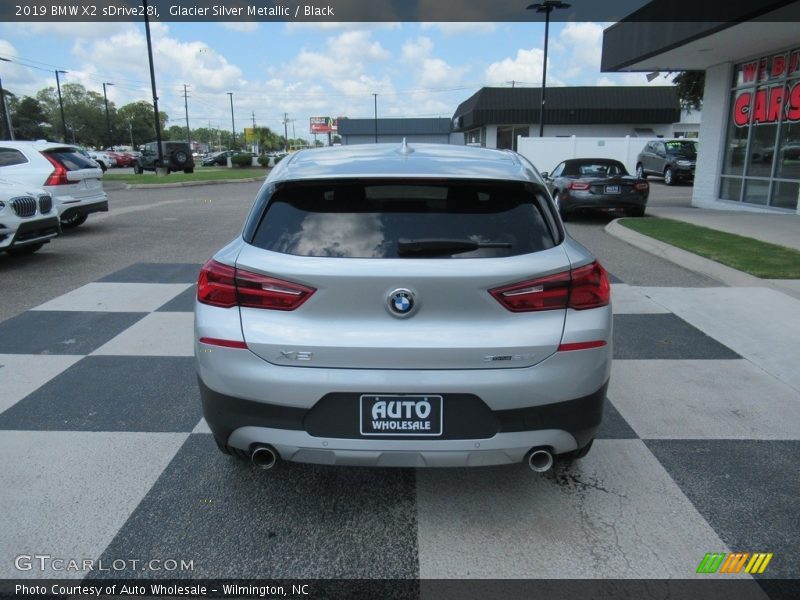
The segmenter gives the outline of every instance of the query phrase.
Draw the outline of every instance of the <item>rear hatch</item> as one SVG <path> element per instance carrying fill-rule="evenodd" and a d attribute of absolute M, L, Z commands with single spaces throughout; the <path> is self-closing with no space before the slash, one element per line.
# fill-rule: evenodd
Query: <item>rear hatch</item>
<path fill-rule="evenodd" d="M 307 297 L 292 311 L 240 306 L 242 330 L 249 349 L 273 364 L 307 367 L 398 369 L 462 369 L 523 367 L 533 365 L 555 352 L 562 338 L 565 308 L 512 313 L 489 291 L 569 270 L 570 265 L 542 193 L 522 183 L 375 180 L 357 183 L 325 182 L 285 185 L 274 194 L 256 230 L 237 258 L 236 270 L 252 273 L 259 290 L 284 286 L 286 293 L 305 293 Z M 548 283 L 537 283 L 540 296 L 547 296 Z M 508 296 L 518 298 L 519 289 Z"/>
<path fill-rule="evenodd" d="M 93 161 L 82 154 L 74 147 L 66 146 L 59 147 L 49 147 L 40 151 L 55 169 L 44 183 L 45 187 L 55 195 L 69 194 L 77 200 L 88 199 L 103 195 L 102 184 L 102 171 Z"/>

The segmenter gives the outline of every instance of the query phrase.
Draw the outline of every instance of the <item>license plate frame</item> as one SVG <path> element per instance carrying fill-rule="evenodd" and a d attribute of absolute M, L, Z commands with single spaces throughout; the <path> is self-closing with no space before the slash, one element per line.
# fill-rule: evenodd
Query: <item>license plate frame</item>
<path fill-rule="evenodd" d="M 359 398 L 359 434 L 364 437 L 441 437 L 443 433 L 443 396 L 434 394 L 362 394 Z M 375 422 L 387 423 L 386 429 L 376 428 Z M 377 419 L 373 409 L 379 402 L 384 402 L 382 408 L 377 408 Z M 426 406 L 427 402 L 428 413 L 423 416 Z"/>
<path fill-rule="evenodd" d="M 619 185 L 606 185 L 604 189 L 606 194 L 620 194 L 621 192 L 621 186 Z"/>

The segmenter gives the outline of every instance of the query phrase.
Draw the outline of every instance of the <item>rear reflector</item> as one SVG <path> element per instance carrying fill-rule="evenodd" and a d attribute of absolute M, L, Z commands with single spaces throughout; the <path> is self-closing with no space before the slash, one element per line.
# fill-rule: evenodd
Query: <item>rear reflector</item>
<path fill-rule="evenodd" d="M 634 185 L 636 189 L 641 191 L 648 190 L 650 185 L 646 182 L 638 182 Z"/>
<path fill-rule="evenodd" d="M 557 351 L 560 352 L 582 350 L 603 347 L 607 345 L 606 341 L 600 340 L 594 341 L 572 343 L 560 344 Z"/>
<path fill-rule="evenodd" d="M 216 346 L 229 348 L 242 349 L 247 349 L 246 343 L 242 341 L 221 339 L 215 338 L 203 337 L 199 339 L 199 342 L 203 344 Z"/>
<path fill-rule="evenodd" d="M 234 268 L 211 259 L 202 268 L 198 279 L 197 298 L 200 303 L 226 308 L 237 306 L 288 311 L 294 310 L 303 304 L 316 290 L 310 287 Z"/>
<path fill-rule="evenodd" d="M 596 308 L 608 305 L 610 301 L 610 287 L 606 272 L 600 264 L 596 261 L 588 265 L 553 275 L 521 282 L 489 290 L 490 294 L 508 310 L 512 312 L 527 312 L 571 308 L 577 310 Z"/>
<path fill-rule="evenodd" d="M 54 170 L 48 177 L 44 183 L 43 186 L 66 185 L 72 183 L 67 178 L 67 171 L 63 164 L 46 152 L 40 152 L 53 166 Z"/>

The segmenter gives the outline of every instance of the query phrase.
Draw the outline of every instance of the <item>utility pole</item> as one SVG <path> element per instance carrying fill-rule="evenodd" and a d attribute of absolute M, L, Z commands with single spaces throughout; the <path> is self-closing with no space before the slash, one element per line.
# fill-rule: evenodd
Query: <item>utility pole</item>
<path fill-rule="evenodd" d="M 376 145 L 378 142 L 378 137 L 377 102 L 377 93 L 373 93 L 374 101 L 374 138 Z"/>
<path fill-rule="evenodd" d="M 184 92 L 185 114 L 186 118 L 187 138 L 187 142 L 191 149 L 191 137 L 189 124 L 188 105 L 188 95 L 187 84 L 183 84 Z"/>
<path fill-rule="evenodd" d="M 251 111 L 253 131 L 253 141 L 251 147 L 252 152 L 257 152 L 256 147 L 257 147 L 256 136 L 256 124 L 254 111 Z M 260 149 L 257 151 L 260 152 Z"/>
<path fill-rule="evenodd" d="M 149 20 L 148 0 L 142 0 L 148 56 L 151 85 L 154 109 L 154 120 L 157 144 L 157 148 L 159 164 L 159 169 L 164 164 L 164 160 L 162 144 L 162 136 L 158 103 L 152 48 Z M 155 172 L 158 173 L 158 168 Z"/>
<path fill-rule="evenodd" d="M 60 110 L 60 114 L 62 126 L 62 139 L 64 143 L 67 143 L 67 132 L 64 112 L 63 101 L 61 92 L 59 74 L 66 74 L 66 71 L 56 69 L 55 73 L 57 85 L 57 90 Z"/>
<path fill-rule="evenodd" d="M 112 86 L 115 84 L 107 82 L 103 82 L 103 91 L 105 108 L 106 122 L 107 126 L 106 139 L 106 148 L 111 148 L 111 129 L 109 113 L 107 95 L 107 86 Z"/>
<path fill-rule="evenodd" d="M 3 119 L 3 124 L 5 127 L 8 135 L 8 139 L 15 140 L 14 136 L 9 113 L 7 108 L 4 91 L 2 86 L 2 82 L 0 79 L 0 111 L 2 111 Z M 0 61 L 7 62 L 13 62 L 8 59 L 0 57 Z"/>
<path fill-rule="evenodd" d="M 132 120 L 129 119 L 128 122 L 129 135 L 130 139 L 131 151 L 135 150 L 135 149 L 132 130 Z M 65 141 L 66 143 L 66 138 Z"/>
<path fill-rule="evenodd" d="M 288 113 L 285 112 L 284 115 L 284 121 L 283 119 L 284 129 L 285 134 L 284 137 L 285 141 L 284 146 L 284 151 L 288 153 Z"/>
<path fill-rule="evenodd" d="M 233 107 L 233 92 L 227 92 L 230 98 L 231 113 L 232 131 L 232 149 L 236 148 L 235 133 L 234 110 Z"/>

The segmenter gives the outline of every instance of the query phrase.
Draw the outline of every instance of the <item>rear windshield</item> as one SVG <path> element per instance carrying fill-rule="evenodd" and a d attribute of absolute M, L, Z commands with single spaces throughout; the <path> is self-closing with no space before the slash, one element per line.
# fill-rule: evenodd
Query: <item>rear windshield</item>
<path fill-rule="evenodd" d="M 694 142 L 684 141 L 671 141 L 665 143 L 667 151 L 670 154 L 681 155 L 691 157 L 695 157 L 697 152 L 697 147 Z"/>
<path fill-rule="evenodd" d="M 272 251 L 299 256 L 362 258 L 475 258 L 513 256 L 548 249 L 555 245 L 554 237 L 543 214 L 541 202 L 521 183 L 400 183 L 393 181 L 356 184 L 299 185 L 279 189 L 273 196 L 252 240 L 255 246 Z M 425 251 L 408 252 L 409 245 L 420 245 Z M 473 244 L 489 246 L 469 248 Z"/>
<path fill-rule="evenodd" d="M 57 148 L 50 150 L 45 150 L 44 152 L 57 160 L 69 171 L 73 171 L 82 169 L 97 168 L 95 163 L 89 158 L 84 155 L 74 148 Z"/>

